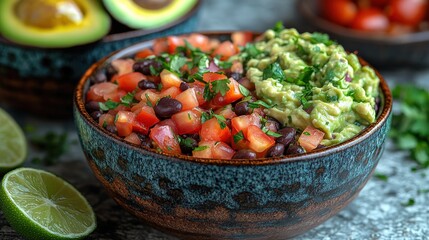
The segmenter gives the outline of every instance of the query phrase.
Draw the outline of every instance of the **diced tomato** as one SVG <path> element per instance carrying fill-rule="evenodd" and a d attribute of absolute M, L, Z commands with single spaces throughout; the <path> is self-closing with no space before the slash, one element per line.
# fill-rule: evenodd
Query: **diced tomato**
<path fill-rule="evenodd" d="M 132 132 L 134 133 L 132 133 L 124 138 L 125 141 L 138 145 L 142 144 L 141 143 L 141 141 L 139 137 L 136 133 Z"/>
<path fill-rule="evenodd" d="M 231 104 L 229 104 L 225 106 L 216 110 L 215 113 L 224 117 L 227 119 L 231 119 L 237 116 L 233 109 Z"/>
<path fill-rule="evenodd" d="M 124 74 L 119 76 L 116 80 L 120 89 L 122 89 L 128 92 L 132 92 L 134 90 L 138 88 L 138 83 L 142 80 L 146 79 L 146 76 L 139 72 L 129 72 L 131 73 Z"/>
<path fill-rule="evenodd" d="M 232 42 L 237 46 L 245 46 L 245 45 L 253 40 L 253 33 L 249 31 L 236 31 L 238 32 L 233 32 L 231 36 Z"/>
<path fill-rule="evenodd" d="M 196 96 L 197 99 L 200 106 L 205 104 L 206 102 L 206 100 L 204 98 L 204 85 L 200 84 L 198 84 L 197 82 L 193 84 L 192 87 L 194 89 Z"/>
<path fill-rule="evenodd" d="M 246 139 L 248 139 L 249 143 L 249 148 L 257 153 L 261 153 L 268 150 L 270 148 L 275 144 L 275 140 L 274 140 L 260 129 L 260 128 L 254 125 L 250 125 L 245 135 Z"/>
<path fill-rule="evenodd" d="M 168 47 L 168 52 L 171 54 L 175 53 L 177 47 L 185 45 L 184 38 L 180 36 L 169 36 L 167 37 Z"/>
<path fill-rule="evenodd" d="M 244 135 L 243 131 L 239 132 L 238 132 L 234 129 L 232 129 L 232 135 L 231 144 L 232 148 L 236 150 L 245 149 L 249 149 L 249 142 L 245 137 L 244 139 Z M 240 135 L 237 135 L 238 134 Z"/>
<path fill-rule="evenodd" d="M 115 125 L 116 126 L 118 135 L 122 137 L 125 137 L 131 134 L 133 129 L 133 124 L 135 116 L 136 115 L 132 112 L 126 111 L 118 111 L 116 118 Z"/>
<path fill-rule="evenodd" d="M 223 97 L 221 93 L 217 93 L 211 101 L 212 106 L 218 106 L 218 107 L 227 105 L 228 104 L 232 103 L 244 97 L 239 88 L 239 83 L 235 80 L 233 78 L 229 78 L 230 82 L 228 85 L 229 89 Z"/>
<path fill-rule="evenodd" d="M 133 72 L 133 66 L 135 62 L 133 59 L 128 58 L 126 59 L 116 59 L 111 62 L 111 66 L 116 70 L 118 76 L 129 73 Z"/>
<path fill-rule="evenodd" d="M 144 49 L 136 53 L 135 56 L 136 59 L 143 59 L 148 57 L 154 55 L 154 51 L 152 49 L 148 48 L 147 48 L 145 49 Z"/>
<path fill-rule="evenodd" d="M 197 149 L 192 151 L 192 155 L 193 157 L 202 158 L 211 158 L 213 157 L 213 153 L 212 151 L 213 147 L 216 142 L 217 141 L 202 141 L 198 144 L 198 148 Z"/>
<path fill-rule="evenodd" d="M 189 110 L 199 106 L 199 103 L 194 88 L 190 88 L 182 92 L 174 98 L 182 103 L 182 111 Z"/>
<path fill-rule="evenodd" d="M 180 154 L 181 152 L 180 146 L 175 134 L 172 129 L 169 125 L 165 125 L 161 126 L 157 125 L 152 128 L 151 128 L 149 136 L 152 141 L 154 141 L 155 145 L 160 148 L 161 151 L 166 153 L 175 154 Z"/>
<path fill-rule="evenodd" d="M 175 123 L 172 119 L 165 119 L 161 121 L 156 125 L 159 126 L 168 126 L 172 129 L 173 133 L 177 134 L 178 133 L 178 129 Z"/>
<path fill-rule="evenodd" d="M 226 159 L 231 159 L 235 152 L 229 145 L 223 142 L 215 141 L 201 141 L 198 146 L 200 147 L 198 149 L 193 151 L 192 154 L 194 157 L 205 158 Z"/>
<path fill-rule="evenodd" d="M 187 110 L 175 114 L 171 116 L 171 118 L 174 122 L 177 127 L 177 132 L 179 135 L 186 134 L 190 134 L 197 133 L 200 131 L 201 127 L 201 115 L 202 114 L 197 111 L 191 110 Z"/>
<path fill-rule="evenodd" d="M 96 84 L 91 86 L 87 94 L 87 101 L 99 101 L 97 102 L 105 101 L 104 95 L 105 96 L 106 94 L 110 94 L 117 91 L 118 87 L 119 86 L 115 84 L 110 82 L 104 82 L 102 83 Z"/>
<path fill-rule="evenodd" d="M 314 150 L 320 143 L 322 141 L 325 134 L 323 131 L 317 129 L 310 125 L 304 129 L 302 133 L 298 139 L 298 143 L 308 152 Z"/>
<path fill-rule="evenodd" d="M 155 55 L 162 55 L 160 54 L 164 53 L 168 52 L 168 43 L 166 38 L 159 38 L 155 40 L 154 40 L 152 48 Z"/>
<path fill-rule="evenodd" d="M 255 113 L 253 113 L 249 115 L 243 115 L 235 117 L 231 119 L 231 125 L 232 127 L 236 132 L 243 131 L 244 134 L 246 134 L 249 127 L 251 125 L 257 126 L 259 129 L 261 126 L 260 119 L 260 115 Z"/>
<path fill-rule="evenodd" d="M 212 56 L 220 56 L 220 59 L 224 61 L 225 60 L 227 60 L 232 56 L 238 53 L 239 50 L 238 49 L 231 41 L 224 41 L 213 51 Z"/>
<path fill-rule="evenodd" d="M 229 143 L 231 139 L 231 132 L 229 127 L 228 126 L 224 126 L 224 128 L 222 128 L 217 118 L 211 118 L 202 124 L 200 132 L 200 139 L 203 141 L 220 141 L 224 142 Z"/>
<path fill-rule="evenodd" d="M 212 152 L 212 154 L 213 158 L 220 159 L 231 159 L 235 153 L 235 150 L 230 147 L 227 143 L 221 142 L 216 142 L 213 147 Z"/>
<path fill-rule="evenodd" d="M 135 95 L 137 99 L 138 100 L 143 102 L 147 105 L 152 105 L 153 107 L 160 98 L 161 98 L 159 93 L 155 90 L 151 89 L 147 89 L 140 92 Z"/>
<path fill-rule="evenodd" d="M 212 82 L 217 80 L 221 80 L 228 79 L 228 78 L 225 74 L 214 72 L 207 72 L 203 74 L 203 80 L 206 82 Z"/>
<path fill-rule="evenodd" d="M 110 99 L 111 100 L 117 102 L 119 102 L 122 97 L 126 95 L 127 92 L 126 91 L 121 89 L 117 89 L 116 91 L 110 93 L 106 93 L 103 97 L 104 101 L 106 101 Z"/>
<path fill-rule="evenodd" d="M 175 87 L 173 86 L 166 89 L 163 89 L 159 94 L 159 98 L 166 97 L 177 98 L 175 97 L 181 93 L 181 91 L 179 87 Z"/>
<path fill-rule="evenodd" d="M 183 81 L 175 74 L 166 69 L 163 69 L 160 74 L 161 80 L 161 81 L 163 88 L 176 87 L 180 87 L 180 85 Z"/>
<path fill-rule="evenodd" d="M 114 125 L 114 120 L 115 116 L 111 114 L 107 113 L 102 114 L 99 118 L 99 126 L 104 127 L 111 125 Z"/>
<path fill-rule="evenodd" d="M 211 50 L 210 41 L 209 37 L 198 33 L 193 33 L 188 36 L 186 40 L 194 47 L 199 49 L 202 51 L 207 52 Z"/>
<path fill-rule="evenodd" d="M 134 122 L 133 129 L 133 130 L 144 134 L 148 134 L 150 128 L 160 121 L 156 116 L 156 115 L 152 107 L 148 106 L 142 106 L 140 110 L 136 115 Z"/>

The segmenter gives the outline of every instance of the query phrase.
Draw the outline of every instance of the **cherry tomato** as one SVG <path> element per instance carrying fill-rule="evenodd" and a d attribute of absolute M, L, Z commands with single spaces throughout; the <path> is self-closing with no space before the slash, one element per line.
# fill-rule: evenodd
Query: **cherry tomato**
<path fill-rule="evenodd" d="M 358 10 L 356 5 L 353 1 L 349 0 L 321 0 L 320 3 L 321 13 L 323 17 L 330 21 L 340 25 L 347 26 L 352 23 L 352 22 L 356 16 Z"/>
<path fill-rule="evenodd" d="M 387 12 L 387 14 L 390 20 L 396 22 L 413 26 L 417 26 L 425 17 L 427 6 L 428 4 L 426 0 L 391 0 Z"/>
<path fill-rule="evenodd" d="M 368 31 L 383 31 L 383 32 L 387 30 L 389 26 L 389 20 L 386 15 L 384 15 L 382 11 L 377 8 L 366 8 L 359 10 L 354 20 L 351 25 L 352 28 L 357 30 Z"/>

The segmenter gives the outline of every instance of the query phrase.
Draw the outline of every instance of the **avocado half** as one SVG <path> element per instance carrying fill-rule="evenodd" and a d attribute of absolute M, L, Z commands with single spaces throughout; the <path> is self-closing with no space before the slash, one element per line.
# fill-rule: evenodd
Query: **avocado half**
<path fill-rule="evenodd" d="M 111 23 L 111 19 L 104 9 L 101 3 L 97 0 L 2 0 L 0 3 L 0 34 L 5 38 L 13 42 L 25 45 L 47 48 L 63 48 L 90 43 L 99 40 L 109 32 Z"/>
<path fill-rule="evenodd" d="M 150 29 L 160 27 L 178 19 L 191 10 L 198 0 L 103 0 L 104 5 L 111 15 L 119 22 L 133 29 Z"/>

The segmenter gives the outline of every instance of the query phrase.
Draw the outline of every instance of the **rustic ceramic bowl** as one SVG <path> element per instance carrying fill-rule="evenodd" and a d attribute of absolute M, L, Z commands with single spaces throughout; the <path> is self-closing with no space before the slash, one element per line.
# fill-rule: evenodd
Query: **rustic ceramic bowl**
<path fill-rule="evenodd" d="M 298 235 L 321 224 L 336 214 L 354 199 L 370 178 L 384 150 L 384 144 L 391 120 L 392 97 L 387 84 L 381 76 L 380 90 L 381 100 L 377 121 L 357 136 L 341 144 L 301 155 L 253 160 L 234 160 L 202 159 L 184 156 L 173 156 L 146 150 L 126 142 L 102 128 L 91 117 L 85 109 L 85 97 L 90 85 L 89 79 L 96 71 L 105 67 L 114 59 L 132 55 L 138 51 L 151 46 L 152 40 L 126 48 L 103 59 L 92 66 L 81 79 L 75 91 L 74 104 L 74 118 L 83 151 L 94 174 L 116 202 L 145 223 L 173 235 L 187 239 L 282 239 Z M 227 38 L 230 34 L 207 34 L 212 37 Z"/>
<path fill-rule="evenodd" d="M 318 0 L 299 0 L 297 3 L 298 11 L 305 25 L 302 26 L 302 31 L 318 31 L 328 33 L 330 37 L 338 42 L 350 51 L 357 51 L 360 56 L 378 68 L 391 68 L 408 66 L 420 68 L 429 66 L 429 30 L 393 36 L 388 36 L 380 34 L 366 33 L 350 29 L 333 23 L 322 18 L 319 13 Z"/>
<path fill-rule="evenodd" d="M 76 47 L 51 49 L 23 46 L 8 41 L 0 36 L 0 103 L 43 117 L 67 118 L 72 116 L 72 104 L 73 92 L 79 79 L 90 66 L 98 60 L 111 52 L 141 41 L 163 36 L 190 32 L 196 29 L 198 18 L 198 10 L 201 4 L 199 0 L 192 10 L 180 19 L 162 27 L 150 30 L 131 30 L 112 19 L 112 28 L 110 34 L 97 42 Z"/>

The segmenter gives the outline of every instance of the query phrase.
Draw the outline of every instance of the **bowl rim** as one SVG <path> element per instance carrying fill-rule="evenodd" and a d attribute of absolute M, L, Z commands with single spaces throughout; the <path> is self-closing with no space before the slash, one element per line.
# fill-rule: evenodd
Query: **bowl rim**
<path fill-rule="evenodd" d="M 325 32 L 347 38 L 363 41 L 376 43 L 380 44 L 395 45 L 415 44 L 429 41 L 429 30 L 422 31 L 404 34 L 394 35 L 390 35 L 369 33 L 365 33 L 345 27 L 339 25 L 331 22 L 319 16 L 315 11 L 317 7 L 317 1 L 313 0 L 298 0 L 297 3 L 298 10 L 302 17 L 309 23 Z"/>
<path fill-rule="evenodd" d="M 126 39 L 145 36 L 163 31 L 178 25 L 184 22 L 189 19 L 193 16 L 197 14 L 202 4 L 202 0 L 196 0 L 196 1 L 192 8 L 183 15 L 177 19 L 171 22 L 155 28 L 149 29 L 130 29 L 129 31 L 109 34 L 107 34 L 101 38 L 95 41 L 84 44 L 63 48 L 46 48 L 34 46 L 27 45 L 16 43 L 5 38 L 0 34 L 0 44 L 6 44 L 20 47 L 28 49 L 56 50 L 61 49 L 70 49 L 79 48 L 95 44 L 102 43 L 107 43 L 119 41 Z"/>
<path fill-rule="evenodd" d="M 289 162 L 310 161 L 315 158 L 327 156 L 344 150 L 350 147 L 357 145 L 372 135 L 386 124 L 391 113 L 393 101 L 390 89 L 386 81 L 377 69 L 373 68 L 370 64 L 358 56 L 360 64 L 372 67 L 380 80 L 379 87 L 381 105 L 376 121 L 361 131 L 360 133 L 348 140 L 338 144 L 324 148 L 316 149 L 309 153 L 289 155 L 279 157 L 250 159 L 228 159 L 200 158 L 184 155 L 176 155 L 157 152 L 152 149 L 146 148 L 127 142 L 121 138 L 103 128 L 90 116 L 85 107 L 85 96 L 84 92 L 89 88 L 89 78 L 93 73 L 107 64 L 112 60 L 130 55 L 138 50 L 150 47 L 156 39 L 143 41 L 113 52 L 102 58 L 90 66 L 80 79 L 75 88 L 73 97 L 74 115 L 79 114 L 86 124 L 115 143 L 146 155 L 150 155 L 156 158 L 160 157 L 175 161 L 182 161 L 194 163 L 199 163 L 215 165 L 222 165 L 245 166 L 262 165 L 279 164 Z M 198 31 L 192 33 L 198 33 L 213 37 L 221 36 L 228 37 L 233 31 Z"/>

